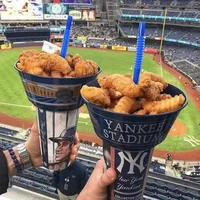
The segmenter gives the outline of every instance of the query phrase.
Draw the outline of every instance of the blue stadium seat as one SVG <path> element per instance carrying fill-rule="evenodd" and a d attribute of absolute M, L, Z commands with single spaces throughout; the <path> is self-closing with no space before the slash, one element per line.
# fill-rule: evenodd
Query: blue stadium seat
<path fill-rule="evenodd" d="M 157 199 L 162 200 L 169 200 L 170 198 L 164 195 L 158 194 L 157 195 Z"/>

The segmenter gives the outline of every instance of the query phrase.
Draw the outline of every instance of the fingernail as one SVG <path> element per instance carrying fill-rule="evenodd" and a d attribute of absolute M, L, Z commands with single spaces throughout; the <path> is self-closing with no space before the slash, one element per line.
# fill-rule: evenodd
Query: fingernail
<path fill-rule="evenodd" d="M 107 174 L 109 178 L 113 180 L 114 178 L 115 180 L 115 174 L 112 169 L 108 169 Z"/>

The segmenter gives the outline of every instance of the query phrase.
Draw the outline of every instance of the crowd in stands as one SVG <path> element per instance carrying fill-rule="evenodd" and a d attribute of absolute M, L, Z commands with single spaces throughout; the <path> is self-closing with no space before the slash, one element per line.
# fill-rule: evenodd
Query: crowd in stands
<path fill-rule="evenodd" d="M 71 34 L 72 37 L 76 37 L 82 35 L 82 36 L 95 37 L 99 38 L 100 37 L 106 38 L 104 37 L 109 38 L 117 37 L 117 32 L 116 34 L 115 28 L 110 27 L 106 26 L 96 26 L 88 27 L 84 25 L 73 25 L 72 29 Z"/>
<path fill-rule="evenodd" d="M 122 8 L 121 10 L 121 14 L 132 15 L 144 15 L 149 16 L 147 15 L 156 16 L 162 16 L 164 15 L 164 11 L 162 10 L 155 9 L 157 10 L 149 9 L 138 9 Z M 173 17 L 190 18 L 198 18 L 200 17 L 199 14 L 200 14 L 199 11 L 186 11 L 172 10 L 168 10 L 167 13 L 167 17 Z"/>
<path fill-rule="evenodd" d="M 137 5 L 146 6 L 166 6 L 171 7 L 169 6 L 174 7 L 199 7 L 200 5 L 200 1 L 198 0 L 140 0 L 142 1 L 134 0 L 121 0 L 119 1 L 122 6 L 127 5 L 135 5 L 139 6 Z"/>
<path fill-rule="evenodd" d="M 190 42 L 200 43 L 200 39 L 199 30 L 196 28 L 192 28 L 177 26 L 166 26 L 164 32 L 164 38 L 171 39 L 180 40 Z M 158 37 L 162 37 L 162 26 L 160 25 L 151 25 L 147 24 L 147 27 L 145 33 L 146 36 L 151 38 Z M 124 34 L 127 35 L 132 36 L 136 36 L 138 32 L 138 24 L 133 24 L 129 25 L 125 24 L 121 24 L 120 27 Z"/>

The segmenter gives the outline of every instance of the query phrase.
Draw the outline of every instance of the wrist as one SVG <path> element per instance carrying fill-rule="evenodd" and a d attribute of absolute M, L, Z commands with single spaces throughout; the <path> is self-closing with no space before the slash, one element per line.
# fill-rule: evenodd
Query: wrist
<path fill-rule="evenodd" d="M 10 177 L 16 174 L 17 170 L 16 169 L 15 164 L 8 150 L 5 150 L 4 153 L 7 161 L 8 169 L 9 177 Z M 17 150 L 17 147 L 13 147 L 12 149 L 20 166 L 22 169 L 22 164 L 19 154 Z"/>
<path fill-rule="evenodd" d="M 26 149 L 29 154 L 30 162 L 32 163 L 32 167 L 36 167 L 34 168 L 41 167 L 42 165 L 42 159 L 40 154 L 37 154 L 39 153 L 32 150 L 30 150 L 29 146 L 30 148 L 30 146 L 27 140 L 25 143 L 25 145 Z"/>
<path fill-rule="evenodd" d="M 17 148 L 18 155 L 22 164 L 22 170 L 28 169 L 28 168 L 32 167 L 32 163 L 31 162 L 29 153 L 26 147 L 25 143 L 24 143 L 17 145 L 16 149 Z"/>

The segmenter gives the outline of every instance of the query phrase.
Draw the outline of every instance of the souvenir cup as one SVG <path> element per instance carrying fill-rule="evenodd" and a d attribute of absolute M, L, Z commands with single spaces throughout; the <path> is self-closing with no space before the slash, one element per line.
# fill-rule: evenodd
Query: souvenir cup
<path fill-rule="evenodd" d="M 94 129 L 96 133 L 103 141 L 103 145 L 104 159 L 107 166 L 115 169 L 117 173 L 117 179 L 109 189 L 109 200 L 137 200 L 142 199 L 153 151 L 154 147 L 164 140 L 177 117 L 179 113 L 187 104 L 187 97 L 181 90 L 172 85 L 169 85 L 164 92 L 173 96 L 179 94 L 183 94 L 186 99 L 183 106 L 177 110 L 170 112 L 154 115 L 130 115 L 113 112 L 103 109 L 92 104 L 85 99 L 84 100 L 87 106 Z M 86 84 L 89 86 L 94 86 L 99 87 L 98 83 L 96 80 Z"/>
<path fill-rule="evenodd" d="M 78 118 L 78 113 L 79 108 L 83 105 L 83 100 L 80 94 L 80 90 L 83 85 L 91 81 L 96 79 L 97 76 L 101 71 L 100 67 L 97 74 L 78 78 L 62 78 L 46 77 L 38 76 L 26 73 L 17 68 L 17 63 L 15 63 L 15 68 L 18 72 L 20 76 L 23 85 L 28 98 L 37 108 L 37 115 L 38 125 L 40 136 L 41 151 L 43 160 L 43 166 L 52 170 L 61 170 L 66 168 L 70 164 L 69 159 L 74 140 Z"/>

